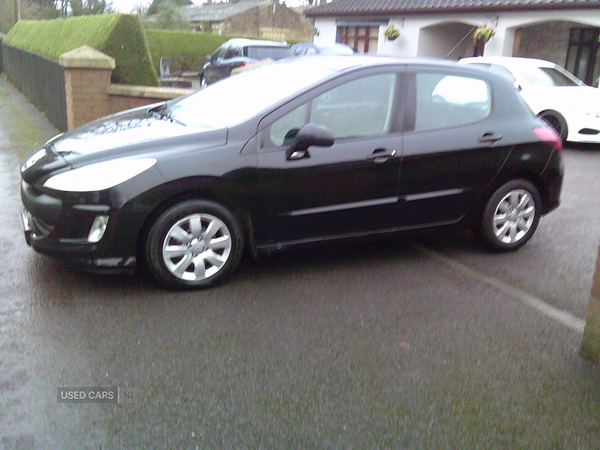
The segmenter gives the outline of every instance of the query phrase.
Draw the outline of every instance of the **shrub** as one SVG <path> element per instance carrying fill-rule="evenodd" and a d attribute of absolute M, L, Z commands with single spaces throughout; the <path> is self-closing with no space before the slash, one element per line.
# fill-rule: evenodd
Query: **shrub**
<path fill-rule="evenodd" d="M 112 14 L 108 15 L 94 15 L 44 21 L 19 21 L 6 36 L 4 43 L 43 55 L 51 59 L 58 60 L 60 55 L 84 45 L 88 45 L 114 58 L 116 62 L 116 68 L 112 74 L 112 83 L 154 86 L 159 86 L 157 73 L 153 65 L 149 50 L 139 17 L 134 15 Z"/>
<path fill-rule="evenodd" d="M 155 69 L 159 72 L 160 58 L 169 58 L 169 65 L 171 72 L 194 71 L 201 71 L 203 65 L 205 61 L 205 56 L 212 53 L 223 43 L 232 38 L 232 36 L 227 36 L 205 33 L 168 30 L 146 29 L 145 31 L 148 43 L 154 64 Z"/>

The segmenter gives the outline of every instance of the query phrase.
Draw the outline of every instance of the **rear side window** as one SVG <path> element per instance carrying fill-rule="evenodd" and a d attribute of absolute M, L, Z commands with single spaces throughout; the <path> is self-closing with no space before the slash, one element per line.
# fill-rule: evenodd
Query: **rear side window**
<path fill-rule="evenodd" d="M 492 106 L 490 86 L 484 80 L 462 76 L 434 73 L 418 73 L 416 77 L 415 131 L 421 131 L 468 125 L 484 119 L 490 114 Z"/>

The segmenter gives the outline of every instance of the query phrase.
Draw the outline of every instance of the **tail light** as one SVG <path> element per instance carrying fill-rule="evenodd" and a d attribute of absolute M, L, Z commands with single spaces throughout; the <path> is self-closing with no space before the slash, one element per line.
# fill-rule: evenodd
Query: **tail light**
<path fill-rule="evenodd" d="M 250 64 L 248 61 L 243 61 L 240 66 L 241 67 L 242 67 L 246 66 Z"/>
<path fill-rule="evenodd" d="M 534 133 L 540 140 L 553 146 L 553 148 L 559 152 L 563 150 L 563 143 L 560 137 L 554 128 L 548 127 L 537 127 L 533 129 Z"/>

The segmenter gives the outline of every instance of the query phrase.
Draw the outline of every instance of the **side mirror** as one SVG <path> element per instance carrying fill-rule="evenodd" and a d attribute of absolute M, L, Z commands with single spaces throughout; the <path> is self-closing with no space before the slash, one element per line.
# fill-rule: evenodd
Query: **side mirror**
<path fill-rule="evenodd" d="M 212 60 L 212 54 L 207 54 L 205 58 L 206 62 L 211 62 Z"/>
<path fill-rule="evenodd" d="M 307 150 L 311 146 L 329 147 L 333 145 L 335 141 L 332 130 L 327 126 L 315 123 L 308 123 L 298 131 L 291 145 L 286 152 L 286 158 L 289 160 L 296 160 L 310 157 Z"/>

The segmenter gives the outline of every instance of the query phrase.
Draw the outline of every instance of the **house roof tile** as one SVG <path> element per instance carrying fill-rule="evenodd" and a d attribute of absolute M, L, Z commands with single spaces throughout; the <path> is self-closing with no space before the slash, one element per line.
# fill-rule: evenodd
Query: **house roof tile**
<path fill-rule="evenodd" d="M 600 9 L 600 0 L 334 0 L 330 3 L 319 5 L 305 11 L 305 15 L 314 17 L 336 15 L 340 16 L 388 14 L 396 13 L 403 14 L 472 12 L 509 11 L 543 10 L 586 8 Z"/>

